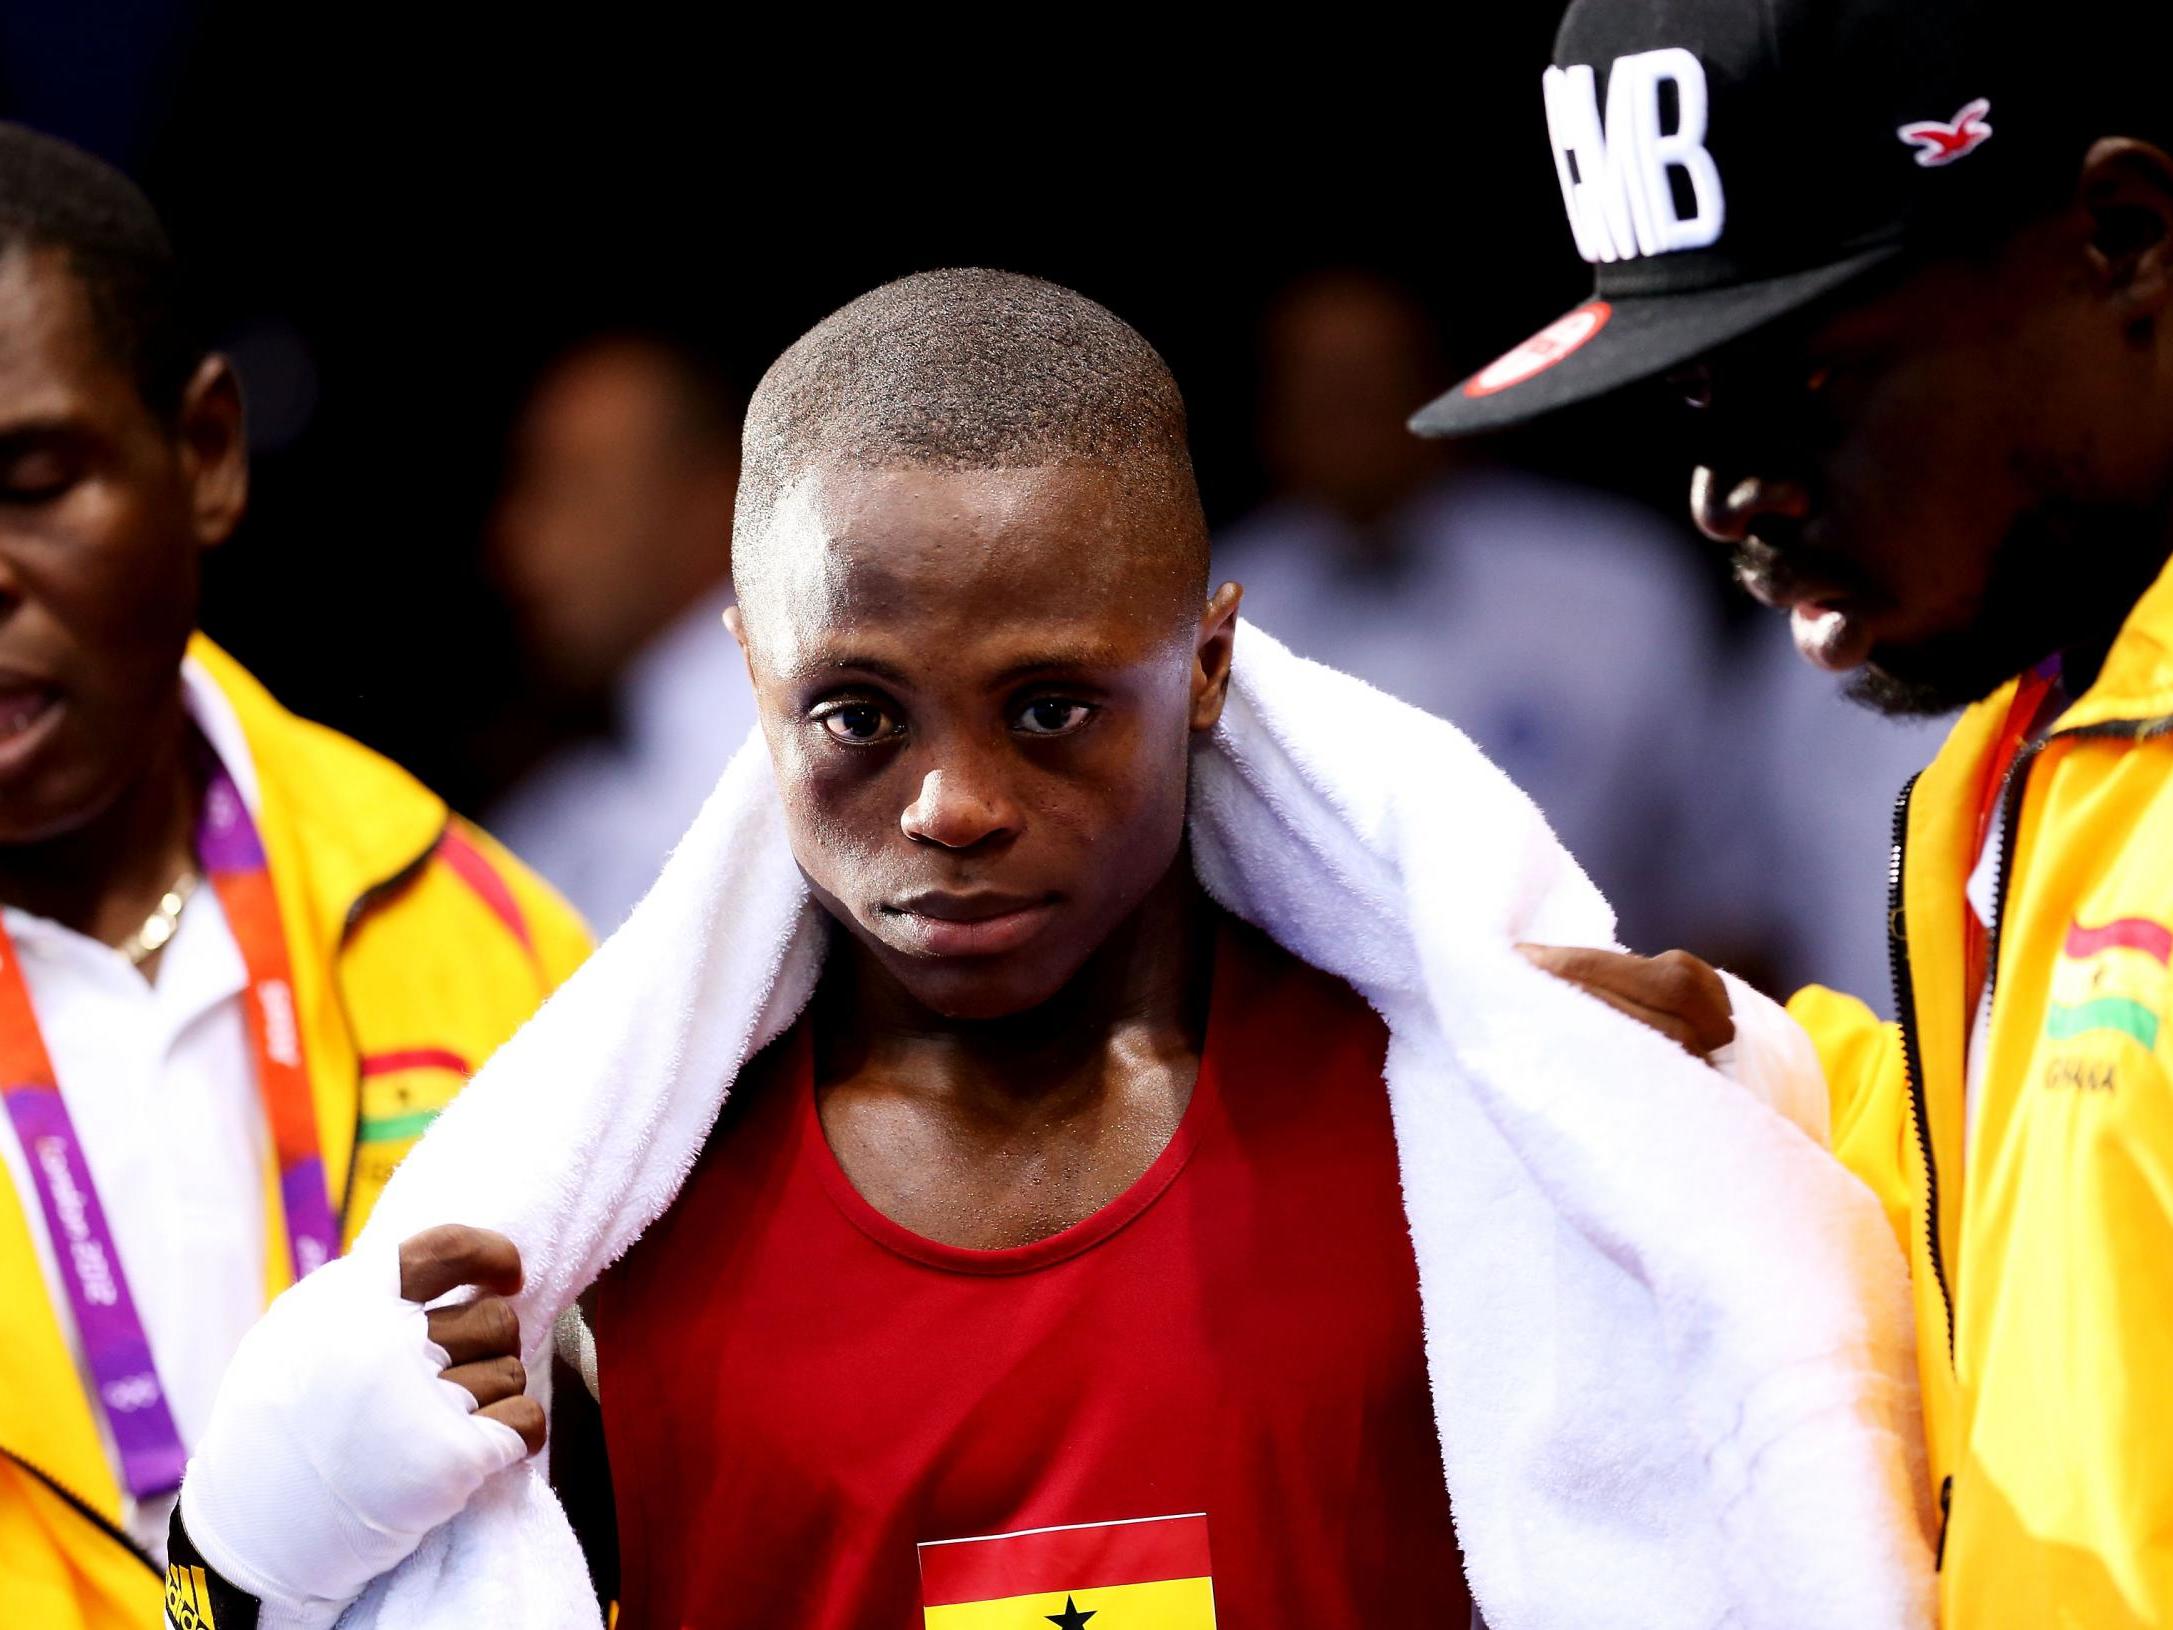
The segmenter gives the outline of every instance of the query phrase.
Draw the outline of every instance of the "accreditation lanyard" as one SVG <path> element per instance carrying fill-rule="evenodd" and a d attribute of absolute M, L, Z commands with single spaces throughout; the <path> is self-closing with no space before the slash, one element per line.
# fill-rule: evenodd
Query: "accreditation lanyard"
<path fill-rule="evenodd" d="M 2059 659 L 2055 656 L 2021 676 L 1995 741 L 1980 785 L 1965 883 L 1981 862 L 2004 803 L 2009 776 L 2050 708 L 2058 705 Z M 1974 1013 L 1989 975 L 1990 927 L 1965 900 L 1965 976 L 1968 982 L 1968 1011 Z M 2011 846 L 2016 834 L 2009 832 L 2003 840 Z"/>
<path fill-rule="evenodd" d="M 85 1357 L 120 1456 L 123 1484 L 139 1500 L 177 1488 L 186 1458 L 112 1234 L 40 1032 L 13 945 L 0 925 L 0 1092 L 36 1186 Z M 287 950 L 261 840 L 229 773 L 213 765 L 197 833 L 197 854 L 243 959 L 248 981 L 245 1011 L 260 1091 L 276 1152 L 292 1273 L 297 1280 L 336 1254 L 338 1240 L 300 1045 Z"/>

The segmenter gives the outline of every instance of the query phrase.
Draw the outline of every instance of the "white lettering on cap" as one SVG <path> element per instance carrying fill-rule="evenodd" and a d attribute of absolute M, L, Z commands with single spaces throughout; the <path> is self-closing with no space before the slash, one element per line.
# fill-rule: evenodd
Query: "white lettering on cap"
<path fill-rule="evenodd" d="M 1708 85 L 1701 62 L 1687 49 L 1668 48 L 1618 58 L 1611 69 L 1604 129 L 1592 66 L 1549 67 L 1544 82 L 1546 108 L 1558 174 L 1576 243 L 1583 257 L 1594 264 L 1707 247 L 1720 239 L 1726 213 L 1719 169 L 1705 145 L 1709 113 Z M 1670 171 L 1685 173 L 1696 208 L 1687 218 L 1679 212 Z M 1675 86 L 1678 113 L 1674 130 L 1662 131 L 1662 82 Z"/>

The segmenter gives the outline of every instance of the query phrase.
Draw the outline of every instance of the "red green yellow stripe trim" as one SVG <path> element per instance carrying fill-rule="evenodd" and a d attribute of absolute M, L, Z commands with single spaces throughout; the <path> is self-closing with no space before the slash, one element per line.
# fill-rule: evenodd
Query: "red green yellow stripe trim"
<path fill-rule="evenodd" d="M 401 1140 L 420 1136 L 441 1112 L 435 1108 L 395 1116 L 362 1118 L 358 1127 L 358 1140 L 364 1143 Z"/>
<path fill-rule="evenodd" d="M 2046 1034 L 2051 1040 L 2065 1040 L 2096 1031 L 2113 1031 L 2127 1034 L 2146 1048 L 2154 1048 L 2160 1019 L 2143 1004 L 2127 997 L 2104 997 L 2074 1004 L 2053 1004 L 2048 1011 Z"/>
<path fill-rule="evenodd" d="M 367 1055 L 360 1060 L 360 1074 L 365 1078 L 412 1069 L 436 1069 L 448 1071 L 466 1077 L 472 1073 L 470 1065 L 461 1055 L 443 1048 L 417 1048 Z"/>
<path fill-rule="evenodd" d="M 2074 959 L 2089 958 L 2116 947 L 2142 951 L 2163 966 L 2173 962 L 2173 929 L 2145 918 L 2132 917 L 2114 920 L 2096 928 L 2085 928 L 2080 922 L 2070 925 L 2064 947 L 2065 955 Z"/>

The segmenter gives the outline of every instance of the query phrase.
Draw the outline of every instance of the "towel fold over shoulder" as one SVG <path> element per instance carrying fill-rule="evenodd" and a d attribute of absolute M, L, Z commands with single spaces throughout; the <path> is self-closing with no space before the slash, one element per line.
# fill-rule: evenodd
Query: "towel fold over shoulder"
<path fill-rule="evenodd" d="M 1515 956 L 1515 940 L 1611 944 L 1612 914 L 1524 796 L 1453 727 L 1291 654 L 1247 626 L 1224 721 L 1195 754 L 1190 844 L 1202 882 L 1224 906 L 1365 995 L 1391 1027 L 1387 1072 L 1447 1477 L 1473 1589 L 1492 1630 L 1918 1629 L 1931 1623 L 1932 1583 L 1905 1271 L 1891 1231 L 1870 1195 L 1774 1105 Z M 791 859 L 769 762 L 757 740 L 741 751 L 643 905 L 450 1107 L 390 1184 L 357 1250 L 385 1253 L 420 1228 L 455 1220 L 503 1230 L 520 1245 L 529 1276 L 517 1304 L 533 1363 L 547 1350 L 553 1319 L 672 1202 L 744 1062 L 791 1023 L 813 988 L 827 931 Z M 503 1472 L 341 1619 L 356 1627 L 593 1626 L 572 1535 L 534 1465 Z"/>

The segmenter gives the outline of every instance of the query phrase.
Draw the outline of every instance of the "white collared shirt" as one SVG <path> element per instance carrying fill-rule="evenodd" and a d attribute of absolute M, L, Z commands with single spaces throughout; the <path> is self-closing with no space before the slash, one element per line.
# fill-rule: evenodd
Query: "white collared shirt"
<path fill-rule="evenodd" d="M 220 1377 L 241 1337 L 264 1309 L 266 1183 L 271 1148 L 244 1014 L 246 967 L 209 884 L 194 892 L 149 984 L 119 951 L 54 922 L 8 908 L 0 916 L 16 948 L 38 1022 L 183 1442 L 192 1447 L 205 1426 Z M 13 1124 L 0 1114 L 0 1159 L 37 1251 L 49 1298 L 90 1397 L 96 1396 L 41 1206 Z M 223 696 L 192 666 L 184 675 L 190 711 L 252 809 L 257 802 L 254 772 Z M 123 1526 L 143 1548 L 163 1560 L 171 1495 L 139 1503 L 123 1492 Z M 91 1406 L 117 1476 L 119 1461 L 104 1415 Z"/>

